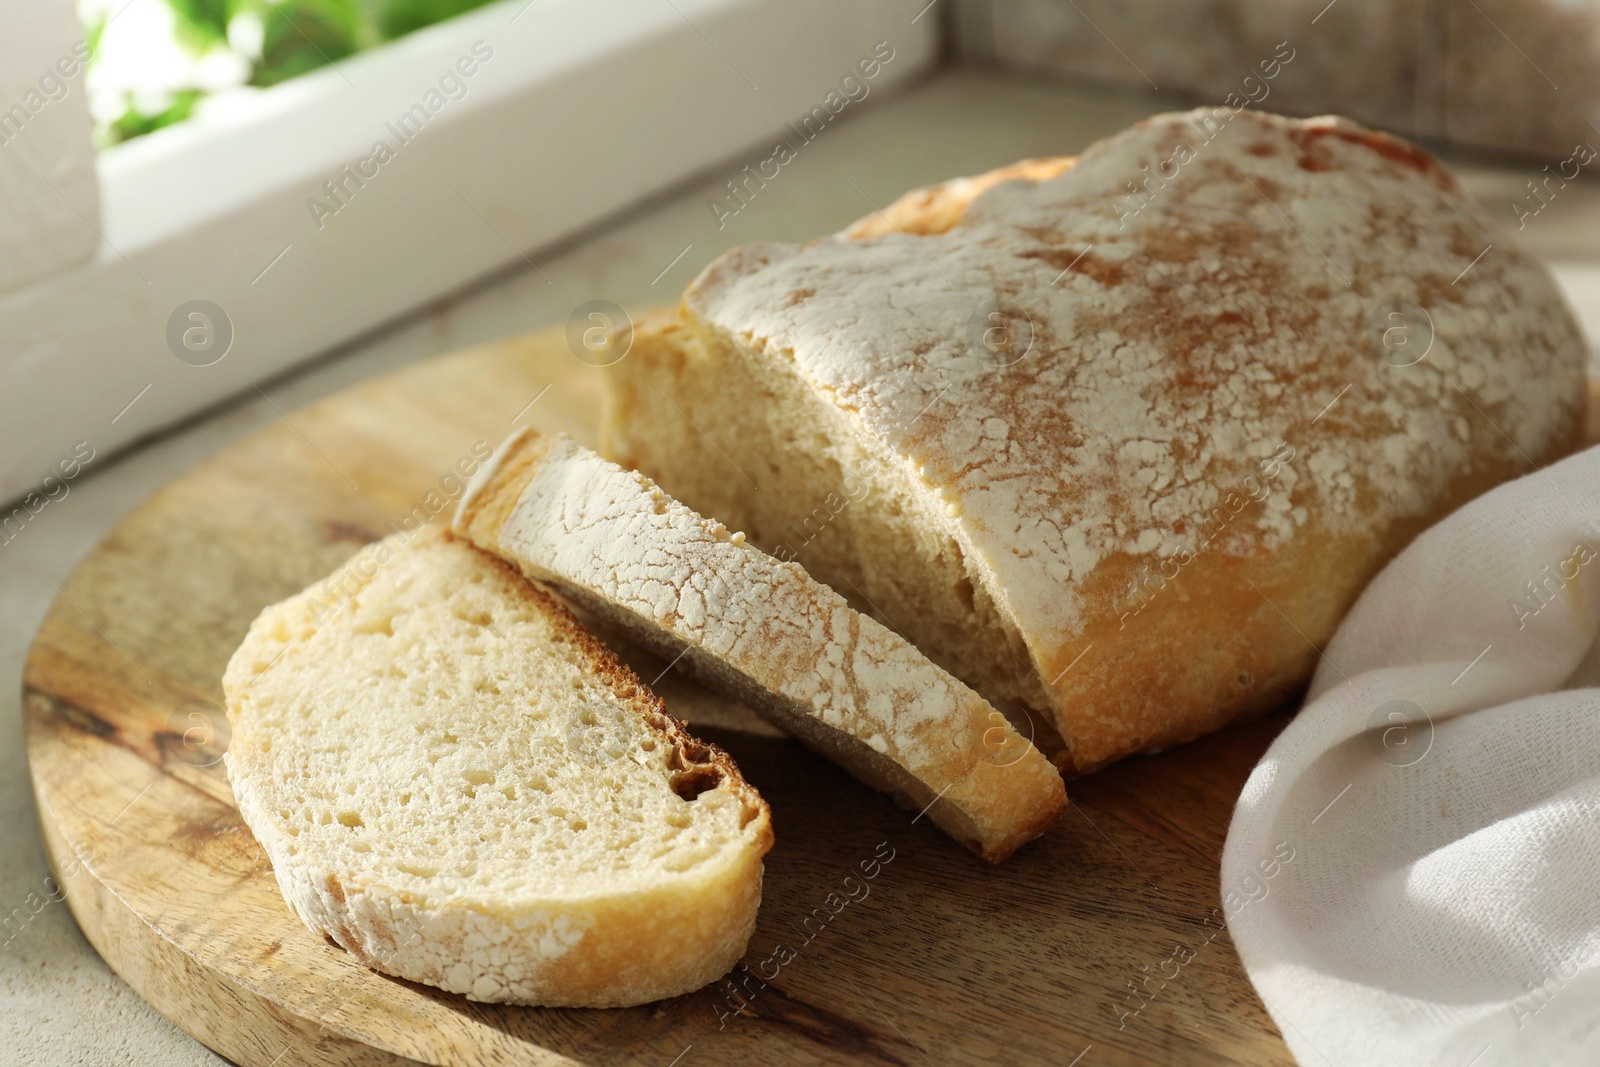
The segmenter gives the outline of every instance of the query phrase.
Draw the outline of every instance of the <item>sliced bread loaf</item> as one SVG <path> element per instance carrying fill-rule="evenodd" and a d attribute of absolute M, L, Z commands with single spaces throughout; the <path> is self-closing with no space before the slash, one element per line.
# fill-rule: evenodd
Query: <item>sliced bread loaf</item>
<path fill-rule="evenodd" d="M 674 501 L 647 478 L 611 463 L 571 440 L 524 431 L 507 440 L 475 478 L 458 506 L 456 532 L 516 563 L 527 575 L 551 583 L 584 612 L 616 626 L 718 690 L 734 696 L 913 810 L 922 809 L 946 832 L 991 862 L 998 862 L 1050 824 L 1065 809 L 1065 788 L 1053 767 L 999 712 L 885 626 L 853 610 L 837 592 L 813 579 L 797 563 L 780 561 L 744 543 L 744 537 Z"/>
<path fill-rule="evenodd" d="M 791 548 L 812 574 L 880 611 L 932 659 L 997 703 L 1019 701 L 1053 725 L 1053 755 L 1064 772 L 1086 772 L 1137 751 L 1156 751 L 1282 704 L 1309 679 L 1322 647 L 1367 581 L 1418 532 L 1478 493 L 1569 452 L 1582 442 L 1586 343 L 1547 268 L 1506 240 L 1455 177 L 1418 147 L 1340 119 L 1296 120 L 1220 107 L 1153 118 L 1090 147 L 1076 160 L 1042 160 L 912 193 L 834 238 L 736 248 L 709 265 L 670 314 L 637 321 L 628 358 L 605 375 L 610 397 L 604 452 L 777 554 Z M 859 488 L 848 508 L 822 505 L 845 482 Z"/>
<path fill-rule="evenodd" d="M 691 737 L 650 692 L 562 606 L 497 559 L 432 529 L 404 543 L 397 537 L 367 547 L 326 581 L 262 612 L 228 665 L 223 684 L 233 733 L 226 763 L 240 812 L 269 856 L 284 897 L 300 919 L 376 970 L 486 1001 L 575 1006 L 626 1006 L 692 991 L 724 974 L 743 953 L 761 897 L 762 857 L 773 843 L 768 808 L 724 753 Z"/>

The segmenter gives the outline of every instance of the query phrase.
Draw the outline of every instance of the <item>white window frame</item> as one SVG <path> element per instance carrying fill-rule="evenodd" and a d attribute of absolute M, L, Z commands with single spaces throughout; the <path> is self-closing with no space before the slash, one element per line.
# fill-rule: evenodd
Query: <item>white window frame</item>
<path fill-rule="evenodd" d="M 0 501 L 34 488 L 85 440 L 99 457 L 501 267 L 514 263 L 677 182 L 762 146 L 827 99 L 882 40 L 895 50 L 871 83 L 875 92 L 921 74 L 939 58 L 938 17 L 917 0 L 505 0 L 261 92 L 248 112 L 193 120 L 93 155 L 81 75 L 0 148 L 0 376 Z M 0 115 L 80 39 L 69 0 L 32 0 L 0 9 Z M 226 314 L 234 338 L 224 358 L 177 357 L 168 342 L 169 321 L 181 304 L 209 300 Z M 426 96 L 480 41 L 479 60 L 459 67 L 466 94 L 444 102 L 403 146 L 386 125 Z M 345 176 L 382 138 L 394 158 L 367 164 L 364 183 Z M 340 206 L 324 190 L 335 179 L 346 189 Z"/>

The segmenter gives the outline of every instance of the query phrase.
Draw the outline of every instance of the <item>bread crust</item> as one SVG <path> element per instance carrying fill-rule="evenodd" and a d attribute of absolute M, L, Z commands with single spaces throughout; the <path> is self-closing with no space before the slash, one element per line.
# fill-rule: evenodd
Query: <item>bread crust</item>
<path fill-rule="evenodd" d="M 913 809 L 925 809 L 933 821 L 990 863 L 1000 862 L 1047 827 L 1066 808 L 1065 790 L 1055 769 L 994 708 L 885 628 L 849 608 L 837 593 L 810 578 L 798 564 L 781 562 L 743 543 L 743 537 L 693 513 L 641 475 L 623 470 L 564 437 L 543 437 L 529 429 L 507 439 L 468 488 L 458 508 L 454 529 L 482 548 L 514 561 L 528 576 L 551 584 L 593 615 L 610 620 L 672 662 L 680 662 L 709 685 L 743 702 Z"/>
<path fill-rule="evenodd" d="M 1010 181 L 1044 181 L 1060 176 L 1076 162 L 1076 157 L 1058 156 L 1023 160 L 976 176 L 958 178 L 932 186 L 907 192 L 881 212 L 875 212 L 858 220 L 840 234 L 844 239 L 859 240 L 894 233 L 924 235 L 942 234 L 958 224 L 975 198 L 995 185 Z"/>
<path fill-rule="evenodd" d="M 1579 446 L 1586 346 L 1546 270 L 1500 238 L 1445 168 L 1417 146 L 1341 119 L 1290 120 L 1242 111 L 1219 133 L 1211 111 L 1158 116 L 1096 145 L 1042 180 L 1034 163 L 907 194 L 890 211 L 808 245 L 749 245 L 722 256 L 689 287 L 674 323 L 643 321 L 628 361 L 611 378 L 605 451 L 648 474 L 695 507 L 770 538 L 782 493 L 740 497 L 695 476 L 735 447 L 696 397 L 756 410 L 779 392 L 813 424 L 844 427 L 829 440 L 918 498 L 1000 620 L 984 638 L 992 669 L 978 677 L 959 667 L 962 649 L 895 587 L 947 581 L 918 540 L 867 512 L 841 521 L 895 542 L 906 571 L 886 578 L 818 553 L 817 573 L 835 585 L 850 577 L 929 654 L 996 700 L 1015 698 L 1048 715 L 1064 741 L 1055 759 L 1067 774 L 1182 742 L 1272 706 L 1305 683 L 1333 629 L 1367 580 L 1418 531 L 1486 489 Z M 969 335 L 986 299 L 1029 327 L 1036 346 L 1017 362 L 985 368 Z M 1386 348 L 1394 308 L 1432 347 L 1416 362 Z M 777 442 L 758 459 L 780 472 L 818 450 Z M 657 429 L 683 420 L 658 394 L 688 413 L 709 440 Z M 1024 644 L 1026 662 L 1016 668 L 1004 636 Z"/>
<path fill-rule="evenodd" d="M 222 680 L 233 734 L 225 761 L 239 811 L 266 852 L 287 904 L 300 919 L 373 969 L 483 1001 L 552 1006 L 614 1007 L 643 1003 L 693 991 L 723 975 L 740 958 L 752 933 L 761 897 L 762 858 L 774 843 L 768 807 L 725 752 L 692 736 L 637 677 L 562 604 L 501 561 L 455 540 L 447 531 L 430 526 L 406 544 L 404 535 L 364 548 L 325 581 L 261 612 L 229 664 Z M 358 592 L 377 570 L 370 563 L 381 550 L 413 551 L 439 545 L 455 545 L 518 586 L 565 640 L 580 649 L 595 676 L 670 748 L 673 789 L 717 790 L 715 801 L 739 808 L 742 847 L 689 874 L 650 885 L 571 897 L 530 895 L 509 909 L 475 899 L 468 886 L 431 885 L 425 896 L 362 872 L 339 868 L 312 849 L 298 847 L 277 807 L 286 784 L 272 779 L 265 768 L 265 745 L 290 743 L 258 728 L 250 688 L 265 671 L 295 669 L 280 635 L 344 623 Z M 344 603 L 330 616 L 316 621 L 313 605 L 327 603 L 334 588 Z"/>

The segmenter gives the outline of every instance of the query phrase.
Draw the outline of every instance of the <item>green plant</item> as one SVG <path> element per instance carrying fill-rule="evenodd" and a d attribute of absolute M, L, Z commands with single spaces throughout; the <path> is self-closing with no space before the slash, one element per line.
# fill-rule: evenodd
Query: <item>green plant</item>
<path fill-rule="evenodd" d="M 220 49 L 231 52 L 249 62 L 245 85 L 268 87 L 338 61 L 356 53 L 484 5 L 491 0 L 163 0 L 174 15 L 174 40 L 196 60 Z M 127 90 L 120 93 L 121 114 L 101 120 L 96 132 L 99 143 L 107 146 L 185 120 L 209 92 L 205 86 L 197 85 L 158 95 Z M 92 68 L 101 58 L 108 16 L 103 11 L 84 28 Z M 260 27 L 258 32 L 229 32 L 238 19 Z"/>

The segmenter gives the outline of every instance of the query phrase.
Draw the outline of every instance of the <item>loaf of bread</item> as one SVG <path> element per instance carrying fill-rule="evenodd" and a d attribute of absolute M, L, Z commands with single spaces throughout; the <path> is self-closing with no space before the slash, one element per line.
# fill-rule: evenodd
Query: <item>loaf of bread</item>
<path fill-rule="evenodd" d="M 737 698 L 914 811 L 924 811 L 933 822 L 985 859 L 996 863 L 1042 831 L 1066 808 L 1065 791 L 1058 772 L 999 712 L 889 629 L 851 609 L 840 594 L 813 579 L 797 563 L 780 561 L 746 544 L 743 536 L 693 512 L 637 473 L 627 471 L 570 440 L 523 430 L 505 442 L 470 484 L 457 509 L 455 531 L 553 587 L 586 615 L 623 632 L 719 691 Z"/>
<path fill-rule="evenodd" d="M 937 662 L 997 704 L 1031 710 L 1063 771 L 1082 772 L 1135 752 L 1157 750 L 1274 706 L 1305 683 L 1334 627 L 1367 580 L 1416 533 L 1464 501 L 1579 444 L 1586 350 L 1548 272 L 1503 239 L 1444 167 L 1414 145 L 1334 117 L 1299 122 L 1242 110 L 1224 125 L 1208 110 L 1157 116 L 1091 147 L 1078 159 L 1043 160 L 913 193 L 840 235 L 800 245 L 752 244 L 726 253 L 694 280 L 676 311 L 638 323 L 630 355 L 612 370 L 604 449 L 704 515 L 713 516 L 875 610 Z"/>
<path fill-rule="evenodd" d="M 773 843 L 768 808 L 724 753 L 689 736 L 640 682 L 563 607 L 493 556 L 429 529 L 403 544 L 400 535 L 364 549 L 329 579 L 261 613 L 228 666 L 223 685 L 233 731 L 226 764 L 239 810 L 269 857 L 284 898 L 301 920 L 376 970 L 485 1001 L 597 1007 L 631 1005 L 689 992 L 723 975 L 744 952 L 760 902 L 763 856 Z"/>

